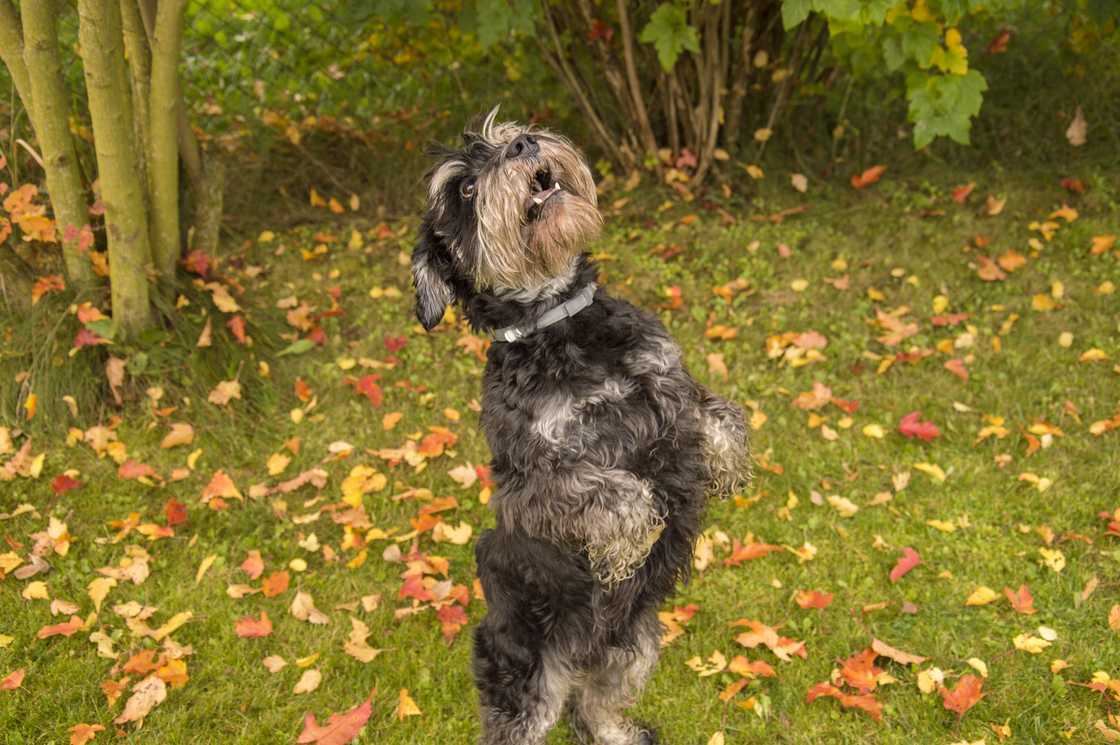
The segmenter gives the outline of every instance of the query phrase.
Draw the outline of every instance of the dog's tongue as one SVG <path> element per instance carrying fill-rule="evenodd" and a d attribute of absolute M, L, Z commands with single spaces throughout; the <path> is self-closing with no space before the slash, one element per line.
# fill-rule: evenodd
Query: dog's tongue
<path fill-rule="evenodd" d="M 543 204 L 548 199 L 556 193 L 563 190 L 558 181 L 552 187 L 546 190 L 538 192 L 532 195 L 532 201 L 538 206 Z"/>

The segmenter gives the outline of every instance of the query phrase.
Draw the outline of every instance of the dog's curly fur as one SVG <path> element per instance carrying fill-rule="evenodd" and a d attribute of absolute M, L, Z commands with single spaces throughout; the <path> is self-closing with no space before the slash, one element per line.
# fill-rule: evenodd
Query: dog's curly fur
<path fill-rule="evenodd" d="M 746 427 L 741 409 L 704 389 L 685 370 L 679 348 L 655 317 L 598 289 L 586 310 L 513 342 L 492 345 L 484 374 L 481 423 L 491 449 L 496 527 L 484 533 L 476 546 L 477 567 L 489 610 L 475 634 L 473 673 L 480 693 L 483 745 L 539 745 L 565 710 L 582 741 L 596 745 L 635 745 L 654 742 L 653 732 L 625 718 L 656 663 L 661 633 L 655 610 L 687 574 L 706 496 L 740 489 L 747 474 Z M 597 268 L 584 251 L 600 227 L 594 183 L 583 156 L 564 138 L 543 130 L 495 121 L 493 111 L 478 131 L 465 132 L 461 149 L 443 149 L 429 180 L 428 206 L 412 261 L 419 319 L 429 330 L 439 323 L 448 304 L 459 303 L 471 325 L 481 332 L 531 322 L 596 280 Z"/>

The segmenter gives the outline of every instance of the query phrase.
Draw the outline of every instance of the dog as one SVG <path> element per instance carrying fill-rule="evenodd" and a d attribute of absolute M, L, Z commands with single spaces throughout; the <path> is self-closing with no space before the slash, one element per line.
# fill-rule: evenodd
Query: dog
<path fill-rule="evenodd" d="M 458 305 L 474 330 L 492 337 L 483 379 L 481 425 L 492 454 L 494 528 L 483 533 L 476 545 L 477 570 L 489 610 L 474 634 L 473 672 L 480 699 L 483 745 L 540 745 L 565 712 L 576 735 L 587 745 L 649 745 L 657 741 L 654 731 L 625 717 L 656 665 L 662 632 L 656 608 L 687 577 L 707 496 L 734 494 L 749 477 L 747 431 L 742 409 L 705 389 L 685 370 L 680 349 L 656 317 L 597 288 L 597 267 L 586 250 L 602 229 L 595 184 L 586 160 L 567 138 L 544 129 L 496 120 L 496 107 L 477 129 L 464 131 L 460 148 L 437 147 L 438 164 L 428 174 L 427 207 L 411 261 L 418 319 L 429 332 L 440 323 L 449 305 Z"/>

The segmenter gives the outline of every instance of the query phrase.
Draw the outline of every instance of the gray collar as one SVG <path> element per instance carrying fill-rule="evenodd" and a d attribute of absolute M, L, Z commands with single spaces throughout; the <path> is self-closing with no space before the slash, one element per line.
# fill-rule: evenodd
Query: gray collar
<path fill-rule="evenodd" d="M 595 283 L 589 283 L 570 299 L 544 313 L 534 321 L 525 324 L 508 326 L 494 330 L 491 335 L 494 342 L 516 342 L 541 329 L 545 328 L 565 319 L 573 316 L 592 304 L 597 287 Z"/>

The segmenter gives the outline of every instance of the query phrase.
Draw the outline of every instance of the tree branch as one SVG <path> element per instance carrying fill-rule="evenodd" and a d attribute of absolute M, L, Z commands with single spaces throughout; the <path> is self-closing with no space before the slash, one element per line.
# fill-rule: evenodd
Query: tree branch
<path fill-rule="evenodd" d="M 0 58 L 5 64 L 9 71 L 17 93 L 28 113 L 34 130 L 35 125 L 32 107 L 30 83 L 27 68 L 23 58 L 23 41 L 20 20 L 9 0 L 0 0 Z"/>
<path fill-rule="evenodd" d="M 628 83 L 639 127 L 639 135 L 641 143 L 647 154 L 657 153 L 657 146 L 644 101 L 635 65 L 633 45 L 634 41 L 625 0 L 616 0 L 623 46 L 624 61 Z"/>

